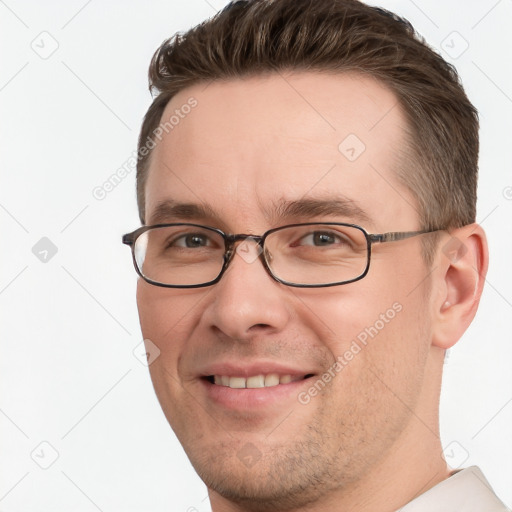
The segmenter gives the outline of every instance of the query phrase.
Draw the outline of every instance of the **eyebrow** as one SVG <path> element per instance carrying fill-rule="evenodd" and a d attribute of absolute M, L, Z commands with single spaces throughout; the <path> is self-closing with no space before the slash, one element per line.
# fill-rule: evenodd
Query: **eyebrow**
<path fill-rule="evenodd" d="M 315 198 L 302 199 L 289 201 L 284 199 L 272 204 L 271 208 L 264 208 L 263 212 L 267 220 L 273 224 L 281 222 L 302 221 L 317 217 L 341 218 L 366 223 L 372 223 L 370 216 L 354 201 L 345 197 L 339 196 L 325 199 Z M 182 221 L 221 221 L 220 217 L 211 206 L 205 203 L 183 203 L 168 198 L 157 203 L 149 218 L 149 225 L 162 224 L 167 222 Z"/>
<path fill-rule="evenodd" d="M 190 220 L 195 219 L 200 220 L 213 219 L 218 218 L 214 210 L 206 204 L 185 203 L 181 203 L 171 199 L 167 199 L 157 203 L 157 204 L 149 218 L 149 225 L 159 224 L 177 220 Z"/>
<path fill-rule="evenodd" d="M 367 223 L 371 222 L 370 216 L 354 201 L 346 197 L 338 196 L 331 198 L 324 199 L 316 198 L 303 198 L 299 200 L 290 201 L 282 200 L 276 204 L 270 212 L 266 210 L 267 218 L 274 220 L 292 220 L 298 218 L 326 217 L 341 217 L 356 221 L 361 221 Z"/>

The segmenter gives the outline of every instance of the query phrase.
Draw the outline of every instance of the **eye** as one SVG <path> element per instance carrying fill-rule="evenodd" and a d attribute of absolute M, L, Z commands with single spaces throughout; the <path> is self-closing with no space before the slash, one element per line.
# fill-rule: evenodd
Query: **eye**
<path fill-rule="evenodd" d="M 301 237 L 299 241 L 292 245 L 312 245 L 317 247 L 333 245 L 338 244 L 348 244 L 348 240 L 343 236 L 341 234 L 337 234 L 333 232 L 321 231 L 317 231 L 306 234 L 305 236 Z"/>
<path fill-rule="evenodd" d="M 198 233 L 189 233 L 175 238 L 168 243 L 166 247 L 173 247 L 192 248 L 212 246 L 212 242 L 210 238 L 206 235 Z"/>

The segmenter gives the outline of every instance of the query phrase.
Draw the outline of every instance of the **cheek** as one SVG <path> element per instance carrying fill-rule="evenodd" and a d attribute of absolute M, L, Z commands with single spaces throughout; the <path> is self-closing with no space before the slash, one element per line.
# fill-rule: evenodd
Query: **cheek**
<path fill-rule="evenodd" d="M 312 330 L 323 336 L 322 343 L 331 352 L 334 362 L 324 375 L 330 382 L 323 406 L 329 411 L 325 413 L 335 425 L 342 425 L 352 444 L 365 443 L 372 440 L 385 446 L 394 439 L 404 427 L 421 394 L 424 370 L 428 355 L 428 319 L 423 315 L 425 298 L 419 294 L 409 294 L 397 286 L 386 289 L 377 296 L 372 295 L 372 287 L 365 284 L 352 291 L 348 289 L 342 293 L 313 297 L 304 301 L 309 306 L 300 314 L 304 322 L 309 322 Z"/>
<path fill-rule="evenodd" d="M 383 369 L 387 367 L 392 375 L 394 367 L 416 368 L 424 363 L 429 343 L 429 327 L 425 312 L 428 307 L 428 284 L 418 277 L 422 272 L 407 266 L 401 267 L 400 261 L 381 261 L 376 262 L 372 273 L 360 281 L 337 288 L 329 288 L 301 296 L 299 318 L 317 336 L 332 355 L 333 361 L 338 360 L 354 378 L 370 364 Z M 415 279 L 419 285 L 412 287 Z"/>
<path fill-rule="evenodd" d="M 164 362 L 169 369 L 175 371 L 179 356 L 192 332 L 199 321 L 202 295 L 188 291 L 168 289 L 151 285 L 140 279 L 137 288 L 137 304 L 142 334 L 145 339 L 150 339 L 160 350 L 160 363 Z"/>
<path fill-rule="evenodd" d="M 180 361 L 187 347 L 187 342 L 198 322 L 199 308 L 201 301 L 197 293 L 193 297 L 189 290 L 185 292 L 153 286 L 140 279 L 137 288 L 137 303 L 142 334 L 145 340 L 149 339 L 160 351 L 158 356 L 149 364 L 149 370 L 154 389 L 163 411 L 172 428 L 186 430 L 186 424 L 194 421 L 190 416 L 189 410 L 190 404 L 183 395 L 183 382 L 180 373 Z M 174 414 L 178 409 L 181 414 Z"/>

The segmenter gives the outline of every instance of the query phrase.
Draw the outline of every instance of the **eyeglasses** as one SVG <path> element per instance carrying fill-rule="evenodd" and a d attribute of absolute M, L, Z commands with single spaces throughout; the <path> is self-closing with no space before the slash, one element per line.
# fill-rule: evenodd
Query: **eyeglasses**
<path fill-rule="evenodd" d="M 122 242 L 131 246 L 133 260 L 136 271 L 144 280 L 153 285 L 172 288 L 195 288 L 213 285 L 220 280 L 237 252 L 248 264 L 259 259 L 271 277 L 282 284 L 295 287 L 326 287 L 346 284 L 362 279 L 369 271 L 372 244 L 398 241 L 438 230 L 399 232 L 391 232 L 380 234 L 369 234 L 359 225 L 331 222 L 314 222 L 288 225 L 269 230 L 260 236 L 245 234 L 227 234 L 216 228 L 196 224 L 184 223 L 162 224 L 142 227 L 122 237 Z M 235 244 L 240 241 L 244 242 L 235 250 Z"/>

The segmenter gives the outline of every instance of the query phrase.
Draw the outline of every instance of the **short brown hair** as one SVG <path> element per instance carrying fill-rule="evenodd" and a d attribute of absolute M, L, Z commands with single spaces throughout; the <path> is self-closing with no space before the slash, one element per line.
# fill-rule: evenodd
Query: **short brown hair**
<path fill-rule="evenodd" d="M 215 16 L 183 34 L 176 34 L 162 44 L 153 56 L 149 71 L 150 89 L 158 93 L 144 119 L 139 140 L 139 158 L 137 168 L 137 195 L 140 219 L 144 224 L 144 192 L 151 154 L 146 150 L 143 156 L 141 150 L 158 127 L 167 103 L 177 92 L 197 83 L 220 79 L 234 79 L 286 70 L 342 72 L 351 71 L 366 74 L 379 80 L 395 93 L 408 121 L 409 161 L 397 171 L 398 177 L 418 200 L 421 228 L 428 229 L 460 227 L 475 221 L 478 159 L 478 113 L 466 96 L 455 69 L 433 50 L 417 35 L 409 22 L 385 10 L 368 6 L 356 0 L 242 0 L 231 3 Z"/>

